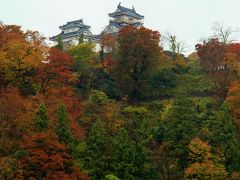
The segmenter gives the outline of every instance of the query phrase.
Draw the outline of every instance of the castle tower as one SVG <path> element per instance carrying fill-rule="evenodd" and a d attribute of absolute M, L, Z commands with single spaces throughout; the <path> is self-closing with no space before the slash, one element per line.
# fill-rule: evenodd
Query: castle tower
<path fill-rule="evenodd" d="M 93 40 L 94 36 L 91 32 L 90 30 L 90 26 L 84 24 L 82 19 L 78 20 L 67 22 L 67 24 L 60 26 L 59 27 L 59 28 L 62 32 L 59 34 L 50 38 L 51 41 L 58 42 L 58 41 L 60 37 L 63 43 L 64 49 L 66 49 L 70 46 L 68 45 L 77 45 L 79 41 L 79 38 L 82 34 L 83 38 L 83 42 L 84 40 L 85 42 Z"/>
<path fill-rule="evenodd" d="M 115 12 L 111 13 L 109 13 L 109 17 L 111 18 L 109 22 L 109 24 L 104 30 L 102 33 L 103 34 L 114 34 L 118 32 L 125 26 L 131 25 L 136 27 L 140 27 L 143 26 L 143 22 L 144 16 L 139 14 L 136 12 L 134 7 L 130 8 L 122 7 L 120 2 Z"/>

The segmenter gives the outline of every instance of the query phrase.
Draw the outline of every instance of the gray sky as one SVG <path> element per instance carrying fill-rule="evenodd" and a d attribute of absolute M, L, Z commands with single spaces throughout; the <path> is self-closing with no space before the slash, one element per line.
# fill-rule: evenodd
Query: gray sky
<path fill-rule="evenodd" d="M 57 26 L 64 24 L 69 21 L 83 18 L 85 24 L 90 25 L 91 29 L 94 34 L 99 34 L 102 29 L 107 25 L 109 20 L 108 13 L 115 11 L 119 2 L 122 2 L 122 6 L 130 7 L 133 5 L 138 13 L 144 15 L 145 17 L 144 25 L 149 28 L 160 31 L 161 34 L 169 31 L 176 35 L 178 38 L 186 43 L 188 47 L 188 51 L 193 51 L 196 43 L 200 41 L 200 39 L 205 38 L 211 35 L 211 28 L 214 22 L 219 22 L 227 26 L 235 28 L 240 26 L 240 0 L 0 0 L 0 19 L 6 24 L 14 24 L 21 25 L 25 31 L 25 29 L 37 30 L 44 34 L 47 37 L 55 35 L 60 32 Z"/>

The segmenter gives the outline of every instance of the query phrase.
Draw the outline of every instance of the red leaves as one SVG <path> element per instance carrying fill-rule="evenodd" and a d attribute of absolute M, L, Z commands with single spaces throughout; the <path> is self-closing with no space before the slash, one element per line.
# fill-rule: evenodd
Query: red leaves
<path fill-rule="evenodd" d="M 47 89 L 50 87 L 56 88 L 60 88 L 64 85 L 65 86 L 74 82 L 75 81 L 75 77 L 71 71 L 72 64 L 73 62 L 71 57 L 67 54 L 63 52 L 58 49 L 54 47 L 50 49 L 49 54 L 46 60 L 41 65 L 38 70 L 37 75 L 37 79 L 40 83 L 41 84 L 40 93 L 45 94 Z"/>
<path fill-rule="evenodd" d="M 159 45 L 160 43 L 160 33 L 157 31 L 153 31 L 144 27 L 139 28 L 141 29 L 131 26 L 126 26 L 119 32 L 118 39 L 119 43 L 121 44 L 120 51 L 126 49 L 132 48 L 133 44 L 132 43 L 134 37 L 134 42 L 135 40 L 134 47 L 142 47 L 142 48 L 150 50 L 152 52 L 158 51 L 160 52 L 162 50 Z M 124 38 L 125 42 L 123 43 L 121 43 Z M 128 41 L 125 40 L 128 39 Z"/>
<path fill-rule="evenodd" d="M 210 39 L 207 41 L 203 42 L 203 44 L 197 44 L 196 47 L 197 53 L 200 58 L 200 62 L 203 67 L 207 72 L 212 80 L 213 83 L 215 87 L 215 94 L 221 101 L 225 99 L 229 84 L 236 78 L 235 72 L 234 74 L 233 71 L 230 66 L 229 62 L 226 57 L 228 49 L 228 45 L 224 44 L 213 38 L 214 39 Z"/>
<path fill-rule="evenodd" d="M 57 139 L 54 135 L 46 133 L 42 133 L 40 134 L 36 134 L 31 136 L 27 136 L 24 138 L 24 142 L 21 147 L 28 152 L 28 155 L 20 159 L 20 161 L 23 167 L 22 177 L 27 178 L 55 179 L 73 179 L 86 178 L 86 176 L 81 175 L 77 169 L 74 165 L 74 161 L 68 153 L 68 151 L 65 145 L 59 143 Z"/>

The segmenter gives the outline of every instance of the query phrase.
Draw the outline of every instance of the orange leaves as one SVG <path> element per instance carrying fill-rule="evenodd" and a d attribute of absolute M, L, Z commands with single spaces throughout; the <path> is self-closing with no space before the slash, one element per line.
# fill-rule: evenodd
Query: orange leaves
<path fill-rule="evenodd" d="M 216 179 L 223 180 L 227 178 L 227 173 L 224 168 L 223 166 L 217 166 L 211 161 L 207 161 L 209 162 L 200 163 L 196 163 L 192 164 L 189 168 L 188 167 L 185 171 L 184 179 Z"/>
<path fill-rule="evenodd" d="M 19 159 L 23 167 L 23 172 L 22 176 L 25 178 L 33 178 L 52 179 L 56 179 L 60 177 L 61 180 L 64 176 L 65 179 L 77 179 L 83 177 L 78 172 L 77 168 L 74 166 L 74 162 L 70 155 L 68 154 L 67 149 L 64 145 L 59 143 L 57 139 L 54 135 L 45 133 L 37 134 L 30 136 L 26 136 L 24 139 L 24 143 L 22 144 L 22 148 L 27 151 L 28 155 Z"/>
<path fill-rule="evenodd" d="M 25 78 L 29 75 L 27 74 L 34 69 L 40 64 L 43 59 L 47 49 L 43 42 L 44 38 L 37 32 L 32 32 L 28 31 L 25 33 L 21 30 L 19 26 L 15 26 L 1 25 L 0 28 L 0 57 L 1 61 L 0 66 L 0 78 L 1 84 L 4 84 L 5 86 L 11 82 L 17 83 L 25 81 Z"/>
<path fill-rule="evenodd" d="M 211 146 L 206 142 L 202 141 L 198 138 L 194 138 L 189 145 L 190 152 L 189 156 L 192 162 L 192 163 L 189 167 L 185 169 L 184 174 L 184 179 L 211 179 L 224 179 L 227 177 L 227 173 L 223 165 L 219 164 L 214 158 L 210 151 L 211 151 Z"/>
<path fill-rule="evenodd" d="M 115 48 L 116 44 L 116 38 L 111 35 L 103 35 L 103 36 L 100 42 L 102 50 L 106 52 L 106 53 L 110 53 Z"/>
<path fill-rule="evenodd" d="M 120 51 L 126 49 L 130 49 L 134 47 L 141 47 L 146 50 L 146 49 L 152 52 L 159 51 L 159 52 L 162 50 L 159 45 L 160 43 L 160 33 L 157 31 L 153 31 L 144 27 L 139 28 L 141 29 L 131 26 L 126 26 L 120 31 L 118 36 L 118 40 L 120 44 Z M 123 42 L 124 39 L 124 44 Z M 134 46 L 133 44 L 134 41 Z"/>
<path fill-rule="evenodd" d="M 211 147 L 206 142 L 202 141 L 198 138 L 194 138 L 189 145 L 190 153 L 189 155 L 191 160 L 194 160 L 196 162 L 203 162 L 211 158 L 211 154 L 210 153 Z"/>
<path fill-rule="evenodd" d="M 51 48 L 48 56 L 44 63 L 42 63 L 39 67 L 36 78 L 37 80 L 40 84 L 40 93 L 45 94 L 47 90 L 49 87 L 58 88 L 62 88 L 62 86 L 65 86 L 73 83 L 76 81 L 76 77 L 74 75 L 71 71 L 72 64 L 73 62 L 70 56 L 67 54 L 61 51 L 56 48 Z"/>

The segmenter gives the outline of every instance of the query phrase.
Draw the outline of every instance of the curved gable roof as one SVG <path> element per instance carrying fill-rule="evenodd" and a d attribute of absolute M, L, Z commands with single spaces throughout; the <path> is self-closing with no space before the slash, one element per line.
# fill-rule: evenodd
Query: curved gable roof
<path fill-rule="evenodd" d="M 121 3 L 119 3 L 119 4 L 116 11 L 112 13 L 109 13 L 109 16 L 114 18 L 115 17 L 119 16 L 124 15 L 130 16 L 138 19 L 142 19 L 145 17 L 139 14 L 135 11 L 134 7 L 132 7 L 132 9 L 121 6 Z"/>

